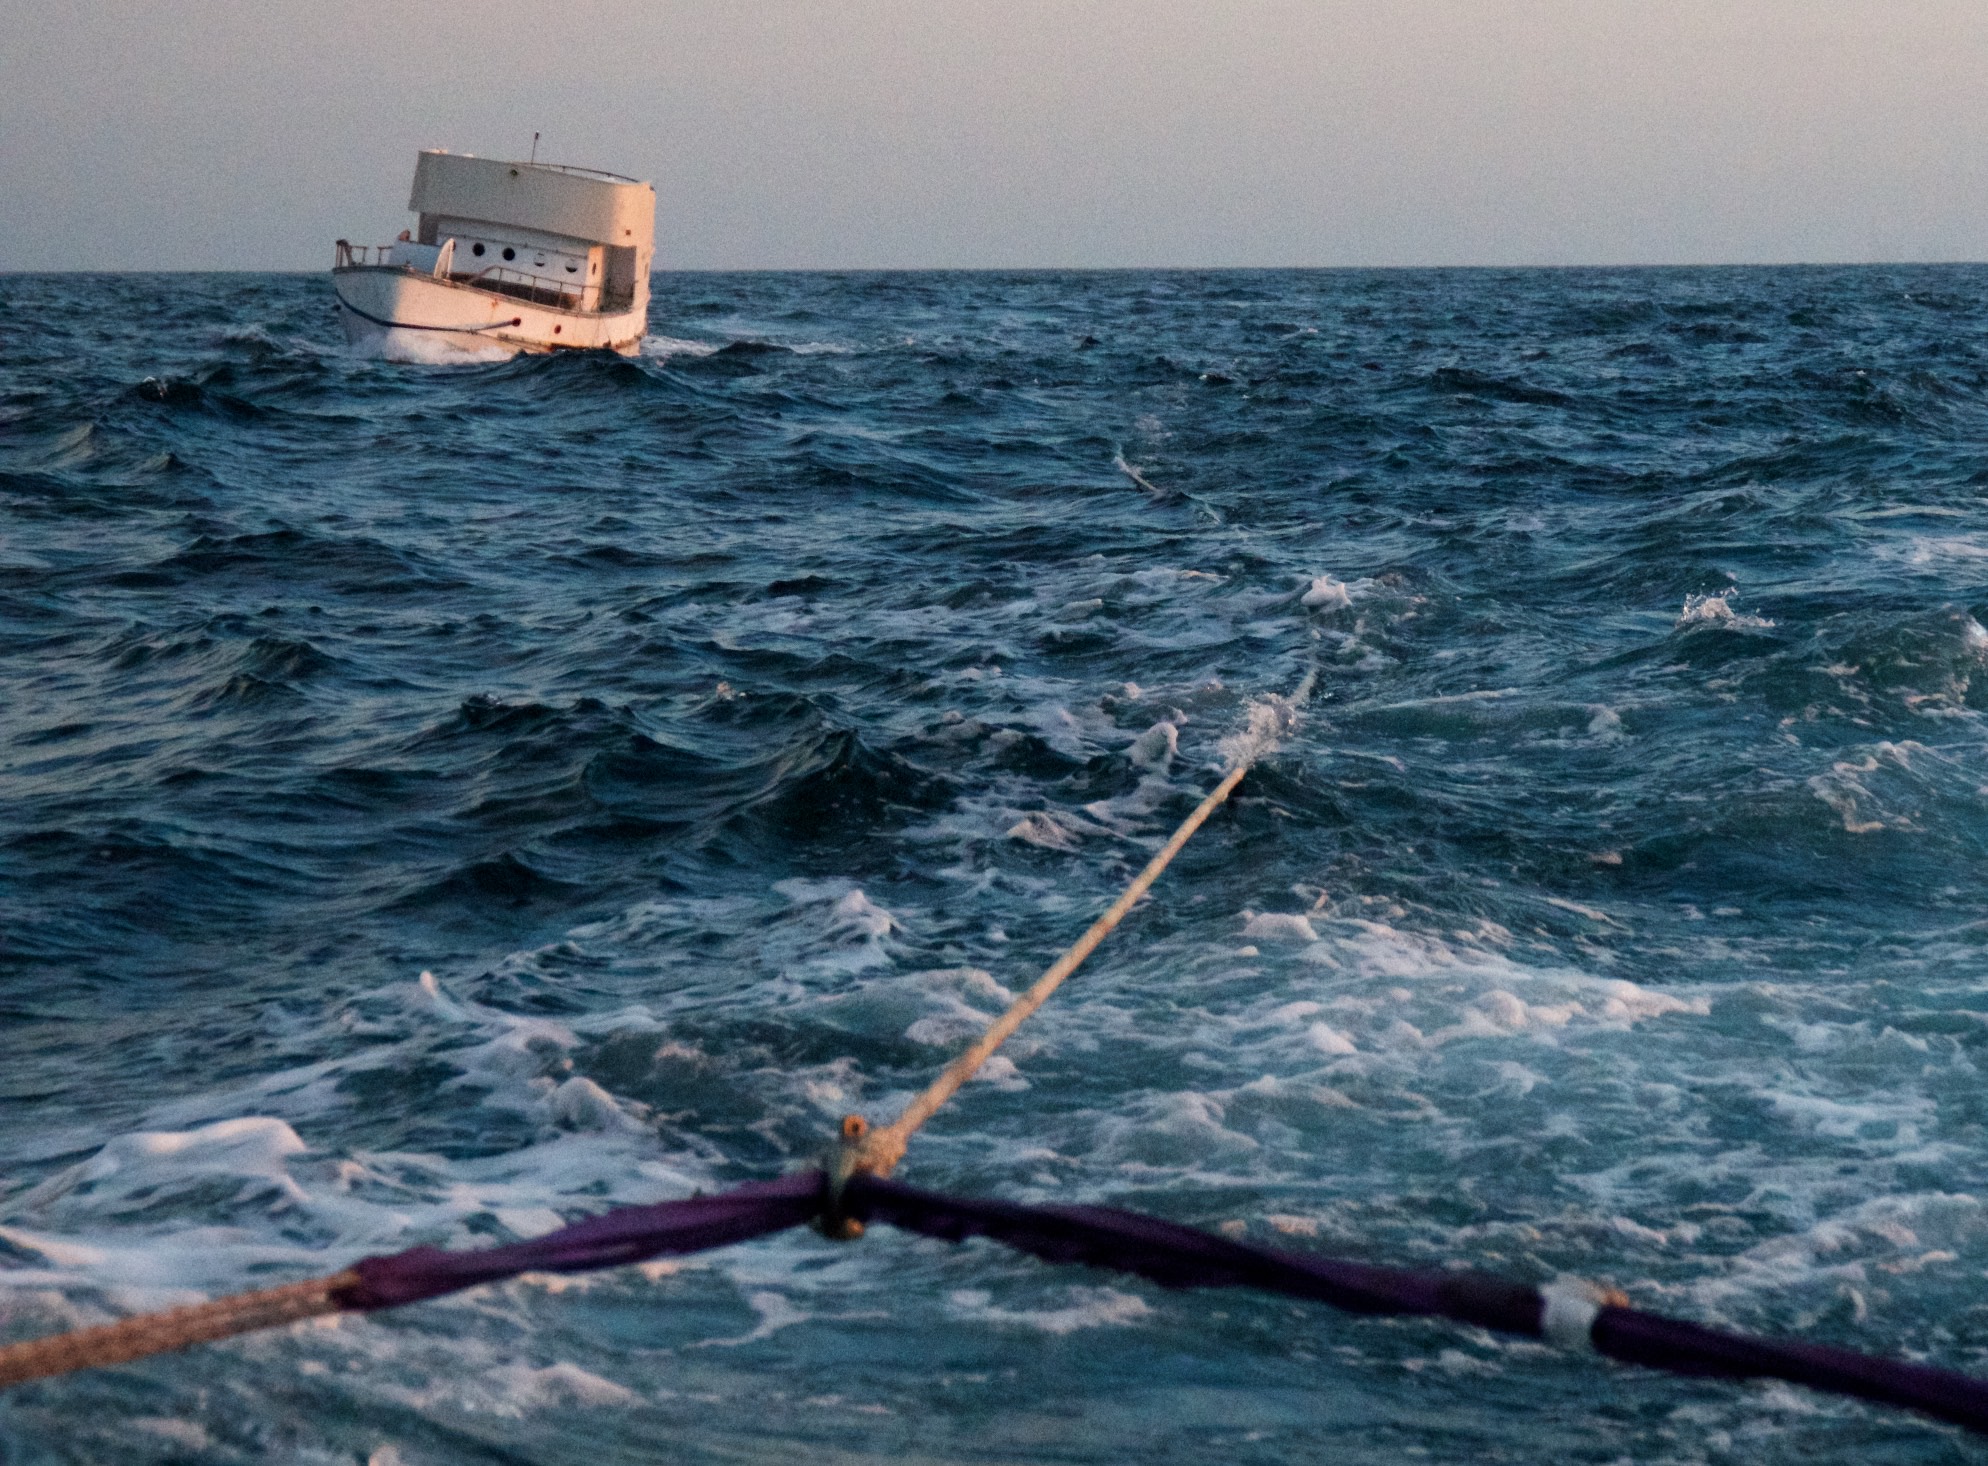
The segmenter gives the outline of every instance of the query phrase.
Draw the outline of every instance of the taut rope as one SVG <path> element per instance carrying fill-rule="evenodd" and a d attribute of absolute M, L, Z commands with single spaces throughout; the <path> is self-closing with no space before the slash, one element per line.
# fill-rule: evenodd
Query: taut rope
<path fill-rule="evenodd" d="M 1233 768 L 1190 814 L 1105 913 L 961 1054 L 887 1126 L 864 1132 L 868 1127 L 845 1125 L 845 1138 L 858 1142 L 852 1167 L 887 1176 L 903 1157 L 909 1139 L 1081 965 L 1125 917 L 1197 831 L 1238 785 L 1251 765 L 1243 763 Z"/>
<path fill-rule="evenodd" d="M 821 1211 L 821 1229 L 830 1236 L 854 1237 L 862 1225 L 842 1214 L 842 1187 L 856 1169 L 886 1176 L 902 1158 L 908 1140 L 1056 990 L 1123 919 L 1195 833 L 1232 792 L 1255 761 L 1275 747 L 1275 738 L 1310 692 L 1315 676 L 1308 673 L 1292 697 L 1257 705 L 1257 713 L 1270 713 L 1274 728 L 1251 727 L 1224 778 L 1195 808 L 1107 911 L 889 1126 L 873 1131 L 857 1116 L 844 1121 L 842 1153 L 830 1168 L 824 1209 L 810 1203 L 806 1215 Z M 0 1388 L 34 1379 L 125 1362 L 315 1316 L 395 1305 L 428 1294 L 394 1297 L 365 1281 L 363 1264 L 336 1274 L 39 1339 L 0 1348 Z M 594 1268 L 653 1254 L 643 1251 L 623 1258 L 612 1248 L 589 1255 L 585 1265 Z M 475 1269 L 478 1255 L 469 1253 L 465 1265 Z M 717 1245 L 700 1236 L 699 1246 Z"/>
<path fill-rule="evenodd" d="M 1113 903 L 1042 975 L 888 1125 L 874 1129 L 859 1115 L 844 1118 L 839 1151 L 826 1164 L 830 1180 L 829 1202 L 819 1225 L 825 1235 L 845 1240 L 861 1235 L 861 1223 L 843 1214 L 840 1194 L 849 1177 L 859 1171 L 887 1178 L 904 1156 L 909 1139 L 953 1096 L 1118 926 L 1215 810 L 1224 803 L 1256 761 L 1275 749 L 1314 687 L 1317 673 L 1314 666 L 1288 698 L 1272 697 L 1252 706 L 1249 727 L 1229 743 L 1231 768 L 1217 786 L 1201 801 Z"/>
<path fill-rule="evenodd" d="M 0 1348 L 0 1388 L 36 1379 L 129 1361 L 243 1333 L 343 1311 L 349 1306 L 346 1296 L 360 1281 L 357 1272 L 347 1271 L 269 1289 L 231 1295 L 205 1303 L 130 1318 L 111 1324 L 77 1330 Z"/>

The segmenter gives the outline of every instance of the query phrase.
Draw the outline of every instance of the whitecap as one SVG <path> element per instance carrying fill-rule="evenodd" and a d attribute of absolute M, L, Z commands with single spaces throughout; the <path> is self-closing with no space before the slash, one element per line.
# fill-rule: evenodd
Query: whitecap
<path fill-rule="evenodd" d="M 450 339 L 442 333 L 396 329 L 371 332 L 365 339 L 351 343 L 349 348 L 353 356 L 407 365 L 460 366 L 495 363 L 510 360 L 516 353 L 514 349 L 492 342 L 472 345 Z"/>
<path fill-rule="evenodd" d="M 1140 1323 L 1153 1313 L 1151 1307 L 1139 1296 L 1108 1287 L 1075 1287 L 1067 1294 L 1073 1301 L 1060 1308 L 1014 1309 L 995 1306 L 987 1289 L 955 1289 L 948 1297 L 949 1311 L 959 1320 L 1025 1328 L 1056 1336 L 1097 1327 L 1120 1327 Z"/>
<path fill-rule="evenodd" d="M 1314 578 L 1301 598 L 1301 604 L 1309 609 L 1329 610 L 1350 608 L 1352 601 L 1348 586 L 1329 574 Z"/>
<path fill-rule="evenodd" d="M 572 1130 L 641 1130 L 645 1128 L 633 1114 L 596 1082 L 583 1076 L 573 1076 L 557 1087 L 547 1098 L 547 1110 L 555 1123 Z"/>
<path fill-rule="evenodd" d="M 798 1307 L 784 1294 L 768 1290 L 749 1293 L 746 1300 L 758 1316 L 758 1321 L 752 1329 L 741 1335 L 700 1341 L 702 1347 L 735 1347 L 764 1340 L 782 1329 L 807 1321 L 812 1315 Z"/>
<path fill-rule="evenodd" d="M 1049 812 L 1035 811 L 1026 814 L 1004 832 L 1007 837 L 1048 850 L 1067 852 L 1076 850 L 1082 845 L 1082 837 L 1072 820 Z"/>
<path fill-rule="evenodd" d="M 674 356 L 705 357 L 720 349 L 718 345 L 706 342 L 651 334 L 643 339 L 640 350 L 643 357 L 656 360 L 666 360 Z"/>
<path fill-rule="evenodd" d="M 1309 918 L 1301 914 L 1267 913 L 1245 913 L 1246 923 L 1243 932 L 1244 939 L 1299 943 L 1311 943 L 1320 940 Z"/>
<path fill-rule="evenodd" d="M 1736 629 L 1758 630 L 1771 629 L 1775 624 L 1771 619 L 1736 611 L 1731 604 L 1731 597 L 1736 593 L 1730 590 L 1719 594 L 1708 593 L 1687 595 L 1683 608 L 1675 623 L 1675 628 L 1681 630 L 1702 626 L 1721 626 Z"/>
<path fill-rule="evenodd" d="M 1299 706 L 1311 685 L 1308 677 L 1299 694 L 1289 698 L 1272 693 L 1253 700 L 1246 709 L 1243 727 L 1220 740 L 1218 747 L 1225 767 L 1231 770 L 1252 764 L 1274 752 L 1297 728 L 1299 721 Z"/>
<path fill-rule="evenodd" d="M 1357 1046 L 1348 1037 L 1324 1022 L 1316 1022 L 1308 1026 L 1306 1037 L 1313 1047 L 1326 1054 L 1337 1056 L 1354 1054 L 1358 1052 Z"/>
<path fill-rule="evenodd" d="M 1136 738 L 1128 751 L 1129 760 L 1137 767 L 1164 772 L 1177 754 L 1179 731 L 1174 722 L 1162 720 Z"/>

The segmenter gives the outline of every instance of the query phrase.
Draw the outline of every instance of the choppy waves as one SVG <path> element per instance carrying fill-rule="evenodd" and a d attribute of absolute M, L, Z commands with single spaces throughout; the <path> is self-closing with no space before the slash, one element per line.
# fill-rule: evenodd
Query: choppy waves
<path fill-rule="evenodd" d="M 1356 1256 L 1605 1279 L 1655 1308 L 1988 1370 L 1972 1287 L 1988 1267 L 1981 1101 L 1988 583 L 1977 446 L 1988 420 L 1979 271 L 1919 270 L 665 277 L 643 356 L 401 366 L 347 354 L 320 280 L 279 277 L 10 277 L 0 291 L 21 330 L 0 347 L 1 917 L 0 1328 L 12 1336 L 336 1266 L 366 1252 L 527 1236 L 582 1212 L 760 1177 L 809 1158 L 848 1109 L 886 1115 L 1107 902 L 1266 717 L 1281 744 L 1095 963 L 919 1141 L 918 1181 L 1038 1199 L 1105 1200 Z M 23 1459 L 648 1459 L 758 1456 L 1348 1459 L 1925 1460 L 1965 1449 L 1938 1428 L 1795 1394 L 1642 1377 L 1446 1329 L 1338 1318 L 1241 1297 L 1202 1298 L 882 1235 L 847 1249 L 796 1236 L 681 1265 L 491 1289 L 392 1318 L 306 1328 L 11 1395 L 0 1440 Z M 1272 702 L 1316 675 L 1301 717 Z"/>

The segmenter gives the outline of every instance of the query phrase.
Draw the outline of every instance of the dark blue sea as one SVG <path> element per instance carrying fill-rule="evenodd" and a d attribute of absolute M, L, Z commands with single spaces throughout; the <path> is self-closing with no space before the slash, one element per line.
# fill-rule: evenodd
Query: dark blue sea
<path fill-rule="evenodd" d="M 816 1156 L 846 1111 L 884 1119 L 1093 919 L 1221 772 L 1224 741 L 1317 669 L 1301 719 L 1094 960 L 913 1145 L 904 1179 L 981 1196 L 1111 1204 L 1356 1260 L 1598 1280 L 1670 1315 L 1988 1371 L 1988 268 L 660 275 L 644 354 L 405 365 L 351 354 L 322 275 L 0 276 L 0 1338 L 332 1271 L 366 1254 L 530 1236 L 587 1213 L 775 1176 Z M 1919 1463 L 1984 1459 L 1958 1431 L 1793 1389 L 1673 1378 L 1439 1323 L 1358 1318 L 1243 1293 L 1195 1293 L 877 1230 L 851 1246 L 799 1232 L 674 1264 L 504 1286 L 17 1389 L 0 1399 L 0 1461 L 12 1463 L 1288 1462 Z"/>

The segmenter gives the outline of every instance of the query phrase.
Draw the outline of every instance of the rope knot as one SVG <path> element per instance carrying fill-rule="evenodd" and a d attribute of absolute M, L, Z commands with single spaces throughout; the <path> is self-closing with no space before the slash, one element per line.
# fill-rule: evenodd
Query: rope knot
<path fill-rule="evenodd" d="M 821 1235 L 832 1240 L 848 1241 L 860 1238 L 864 1231 L 864 1223 L 847 1215 L 843 1203 L 843 1194 L 848 1180 L 856 1171 L 869 1168 L 864 1164 L 865 1143 L 870 1135 L 869 1123 L 861 1116 L 853 1113 L 843 1117 L 837 1142 L 825 1160 L 826 1192 L 823 1208 L 814 1225 Z"/>

